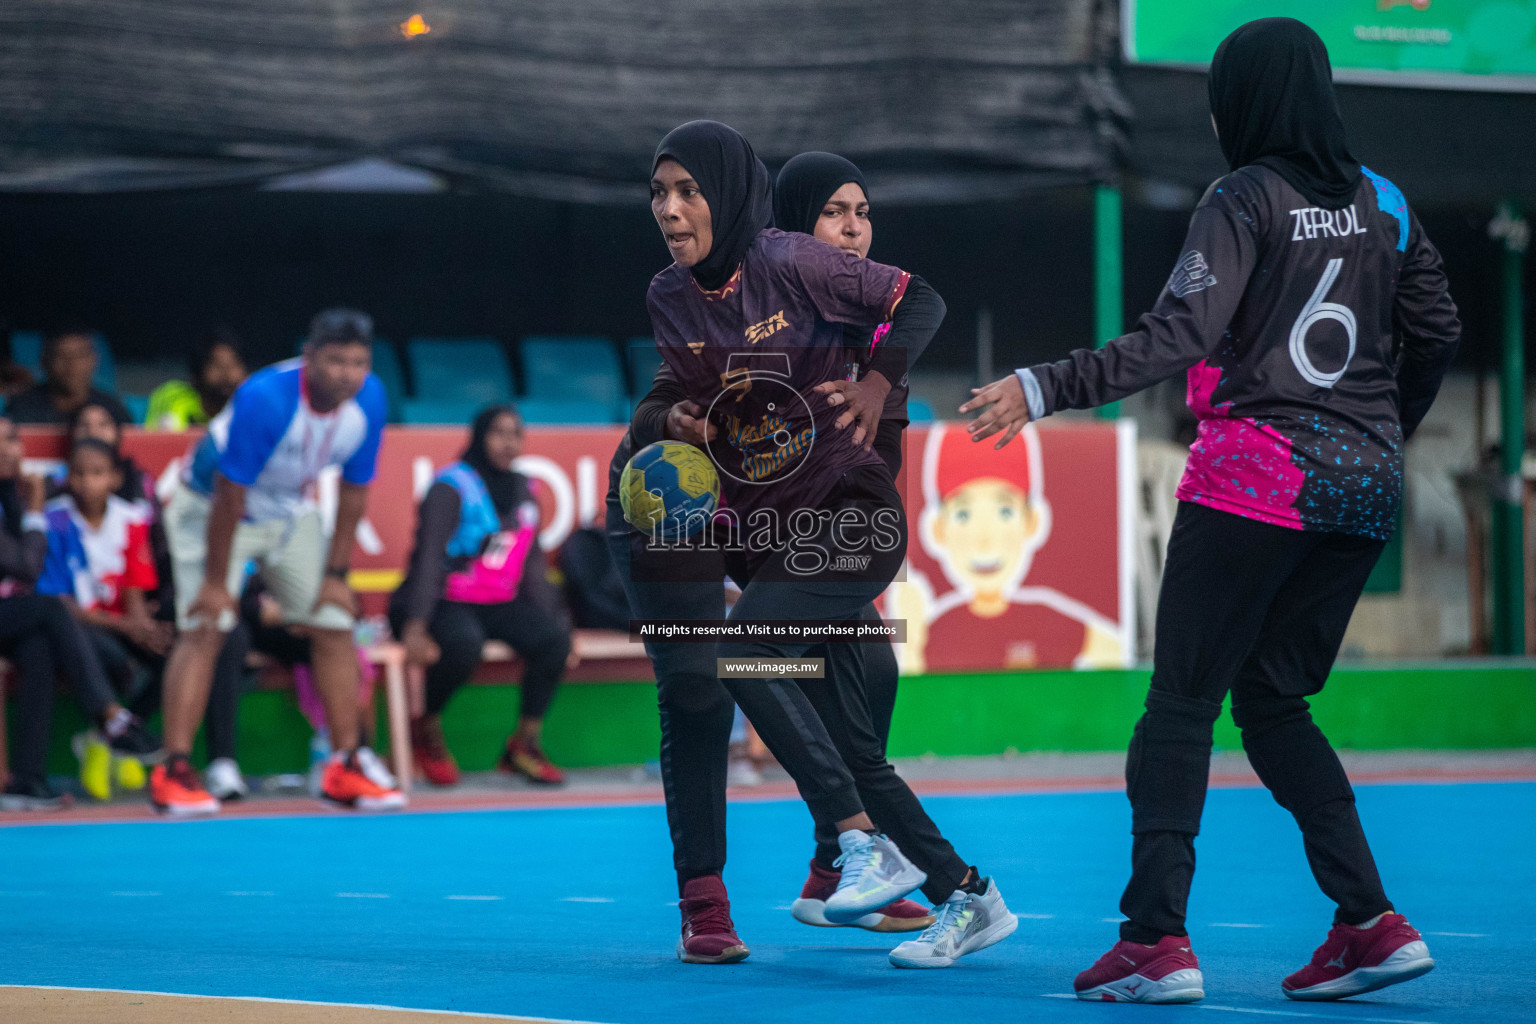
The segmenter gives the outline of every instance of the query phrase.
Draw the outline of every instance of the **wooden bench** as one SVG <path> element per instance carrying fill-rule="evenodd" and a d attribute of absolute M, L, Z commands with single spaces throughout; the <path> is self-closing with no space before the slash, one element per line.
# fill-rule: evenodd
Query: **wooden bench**
<path fill-rule="evenodd" d="M 409 733 L 412 716 L 421 712 L 424 696 L 422 673 L 407 666 L 404 647 L 396 641 L 377 643 L 365 650 L 365 657 L 379 669 L 384 689 L 390 734 L 391 761 L 402 791 L 409 794 L 413 784 L 413 764 Z M 578 663 L 567 672 L 566 682 L 576 683 L 648 678 L 652 671 L 642 645 L 631 642 L 627 633 L 607 630 L 575 629 L 572 635 L 572 647 Z M 485 666 L 494 666 L 504 678 L 508 668 L 520 666 L 520 660 L 509 646 L 499 641 L 486 641 L 482 651 L 482 669 L 473 682 L 484 682 Z M 609 665 L 608 671 L 580 671 L 585 666 L 598 666 Z"/>

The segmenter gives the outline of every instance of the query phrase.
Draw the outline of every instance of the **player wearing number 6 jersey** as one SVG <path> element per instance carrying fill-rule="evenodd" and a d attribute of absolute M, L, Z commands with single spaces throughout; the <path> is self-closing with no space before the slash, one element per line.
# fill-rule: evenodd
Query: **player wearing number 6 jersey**
<path fill-rule="evenodd" d="M 1002 432 L 1000 448 L 1031 418 L 1116 401 L 1182 370 L 1199 429 L 1181 485 L 1158 606 L 1154 671 L 1146 708 L 1131 740 L 1126 771 L 1134 834 L 1132 876 L 1122 899 L 1121 941 L 1076 983 L 1081 998 L 1172 1003 L 1202 998 L 1204 984 L 1184 926 L 1215 720 L 1227 691 L 1251 764 L 1277 801 L 1295 816 L 1316 881 L 1337 906 L 1333 931 L 1310 965 L 1283 980 L 1284 994 L 1298 999 L 1335 999 L 1419 976 L 1433 966 L 1421 937 L 1388 902 L 1355 810 L 1352 788 L 1334 752 L 1311 718 L 1306 698 L 1322 688 L 1363 585 L 1395 525 L 1402 489 L 1402 447 L 1431 405 L 1461 333 L 1438 255 L 1395 185 L 1355 162 L 1348 151 L 1324 45 L 1312 30 L 1292 19 L 1263 19 L 1238 28 L 1216 51 L 1209 79 L 1213 122 L 1233 172 L 1213 183 L 1195 212 L 1176 269 L 1154 308 L 1131 333 L 1053 364 L 1031 367 L 979 390 L 962 412 L 990 406 L 970 427 L 975 441 Z"/>

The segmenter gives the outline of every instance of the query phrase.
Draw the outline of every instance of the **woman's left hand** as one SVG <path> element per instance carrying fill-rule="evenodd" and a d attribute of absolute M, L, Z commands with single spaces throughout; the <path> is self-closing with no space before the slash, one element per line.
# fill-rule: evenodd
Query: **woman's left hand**
<path fill-rule="evenodd" d="M 827 404 L 832 407 L 847 406 L 846 410 L 834 423 L 841 430 L 857 423 L 853 439 L 854 443 L 871 450 L 883 410 L 884 402 L 891 388 L 890 383 L 879 372 L 872 372 L 862 381 L 833 380 L 818 385 L 812 390 L 827 395 Z"/>
<path fill-rule="evenodd" d="M 974 397 L 957 409 L 962 414 L 985 408 L 981 414 L 966 427 L 973 441 L 982 440 L 1004 430 L 1002 438 L 993 446 L 998 450 L 1009 443 L 1031 419 L 1022 384 L 1015 373 L 1007 376 L 983 387 L 970 389 Z"/>

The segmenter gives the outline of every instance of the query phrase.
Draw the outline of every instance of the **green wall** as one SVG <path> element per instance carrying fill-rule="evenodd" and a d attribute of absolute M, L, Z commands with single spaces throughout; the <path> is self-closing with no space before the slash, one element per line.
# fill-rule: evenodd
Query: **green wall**
<path fill-rule="evenodd" d="M 1147 689 L 1149 672 L 1141 669 L 1124 671 L 985 673 L 903 678 L 890 743 L 892 756 L 1001 754 L 1006 751 L 1123 751 Z M 1337 747 L 1351 749 L 1492 749 L 1536 746 L 1536 661 L 1511 659 L 1452 663 L 1339 668 L 1313 703 L 1317 721 Z M 654 686 L 649 682 L 571 684 L 560 690 L 546 725 L 546 747 L 556 762 L 569 767 L 641 763 L 655 758 L 659 741 Z M 290 692 L 262 691 L 245 695 L 240 710 L 241 767 L 254 774 L 302 770 L 307 762 L 308 728 Z M 445 716 L 445 731 L 462 766 L 469 771 L 491 768 L 515 720 L 519 694 L 516 686 L 478 685 L 462 689 Z M 56 712 L 51 767 L 62 774 L 75 770 L 67 738 L 83 725 L 77 709 L 62 695 Z M 1228 716 L 1217 725 L 1216 746 L 1236 750 L 1241 744 Z M 381 722 L 379 747 L 386 746 Z"/>

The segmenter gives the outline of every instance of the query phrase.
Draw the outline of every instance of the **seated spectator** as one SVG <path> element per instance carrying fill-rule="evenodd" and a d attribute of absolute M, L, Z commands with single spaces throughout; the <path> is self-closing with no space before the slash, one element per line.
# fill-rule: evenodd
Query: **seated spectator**
<path fill-rule="evenodd" d="M 116 694 L 125 701 L 134 693 L 140 668 L 161 671 L 175 631 L 171 625 L 151 617 L 145 595 L 159 588 L 149 542 L 149 522 L 145 507 L 127 502 L 115 494 L 121 479 L 116 451 L 100 440 L 83 437 L 72 449 L 65 492 L 46 505 L 48 548 L 43 572 L 36 584 L 38 593 L 59 596 L 73 612 Z M 81 759 L 81 783 L 88 794 L 102 801 L 111 796 L 114 756 L 104 736 L 93 731 L 78 739 L 76 746 Z M 145 774 L 141 763 L 135 769 L 117 765 L 117 776 L 127 788 L 142 788 Z"/>
<path fill-rule="evenodd" d="M 117 397 L 93 386 L 92 381 L 99 361 L 90 331 L 72 326 L 53 330 L 45 335 L 42 348 L 43 381 L 9 400 L 6 410 L 7 417 L 16 424 L 66 424 L 77 409 L 88 402 L 104 406 L 119 425 L 131 422 L 131 416 Z"/>
<path fill-rule="evenodd" d="M 45 567 L 48 547 L 44 481 L 21 474 L 22 447 L 13 423 L 0 417 L 0 653 L 11 661 L 19 675 L 11 775 L 0 798 L 0 810 L 56 809 L 65 803 L 47 781 L 46 764 L 56 669 L 74 689 L 87 715 L 97 723 L 111 750 L 138 758 L 152 753 L 160 744 L 127 709 L 115 700 L 100 664 L 91 654 L 83 634 L 59 597 L 38 594 L 33 590 Z"/>
<path fill-rule="evenodd" d="M 115 493 L 120 498 L 143 511 L 149 523 L 151 549 L 159 582 L 158 590 L 148 595 L 151 614 L 164 621 L 174 621 L 174 604 L 169 549 L 163 521 L 163 508 L 156 491 L 155 480 L 121 449 L 123 427 L 113 417 L 109 408 L 92 400 L 77 409 L 70 419 L 67 430 L 72 444 L 88 438 L 97 440 L 109 446 L 116 453 L 121 484 Z M 50 479 L 50 499 L 65 491 L 69 466 L 65 463 L 60 465 Z"/>
<path fill-rule="evenodd" d="M 473 420 L 471 440 L 460 461 L 444 469 L 424 496 L 407 576 L 391 599 L 390 624 L 405 646 L 409 662 L 426 669 L 425 715 L 412 724 L 412 746 L 418 766 L 433 785 L 449 785 L 458 780 L 458 769 L 442 735 L 441 715 L 452 695 L 477 670 L 485 640 L 497 639 L 511 646 L 524 660 L 520 717 L 499 761 L 499 768 L 538 783 L 559 784 L 564 776 L 541 750 L 542 723 L 571 651 L 570 628 L 555 614 L 543 554 L 538 542 L 539 512 L 530 480 L 510 468 L 523 446 L 523 425 L 517 410 L 505 405 L 486 408 Z"/>
<path fill-rule="evenodd" d="M 40 588 L 67 595 L 115 691 L 135 716 L 147 717 L 160 706 L 166 651 L 173 636 L 174 598 L 160 508 L 150 477 L 115 447 L 121 431 L 100 406 L 91 403 L 78 410 L 71 430 L 74 443 L 60 495 L 49 505 L 50 559 Z M 239 627 L 229 634 L 217 661 L 206 721 L 210 781 L 228 799 L 237 799 L 249 792 L 235 758 L 236 717 L 251 634 Z M 101 800 L 110 795 L 107 754 L 97 737 L 85 734 L 74 744 L 81 759 L 81 781 L 87 792 Z M 99 519 L 87 511 L 101 506 L 94 489 L 107 483 L 93 473 L 103 451 L 110 452 L 121 484 L 107 498 Z M 131 564 L 135 568 L 137 591 L 113 579 Z M 147 536 L 152 573 L 142 570 L 139 536 Z M 142 788 L 142 783 L 119 782 L 127 788 Z M 145 628 L 139 609 L 153 621 Z"/>
<path fill-rule="evenodd" d="M 219 327 L 211 330 L 198 340 L 188 358 L 189 382 L 172 380 L 161 385 L 150 395 L 144 427 L 166 431 L 184 431 L 190 426 L 205 424 L 221 411 L 249 374 L 240 337 L 230 328 Z"/>
<path fill-rule="evenodd" d="M 251 650 L 271 659 L 291 672 L 300 709 L 312 727 L 310 779 L 311 791 L 318 795 L 321 771 L 332 750 L 324 707 L 314 680 L 311 639 L 300 628 L 286 623 L 281 604 L 269 594 L 260 576 L 252 574 L 241 594 L 239 610 L 240 628 L 248 632 Z M 373 738 L 375 668 L 359 648 L 359 680 L 360 736 L 366 745 L 372 745 Z M 210 766 L 209 788 L 212 793 L 214 782 Z"/>

